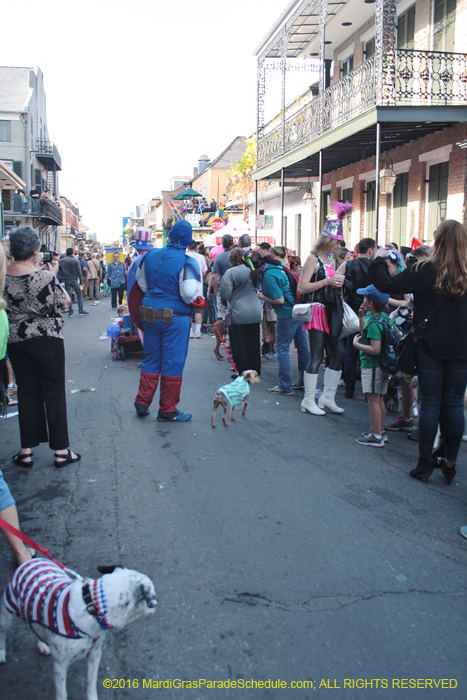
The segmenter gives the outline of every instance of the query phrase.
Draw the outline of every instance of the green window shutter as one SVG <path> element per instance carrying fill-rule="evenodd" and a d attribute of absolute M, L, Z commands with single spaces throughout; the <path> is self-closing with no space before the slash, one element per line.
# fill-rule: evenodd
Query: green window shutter
<path fill-rule="evenodd" d="M 407 223 L 408 190 L 409 180 L 409 173 L 402 173 L 397 176 L 396 183 L 393 192 L 393 229 L 392 240 L 400 246 L 406 245 Z"/>
<path fill-rule="evenodd" d="M 441 222 L 446 219 L 447 202 L 449 169 L 449 162 L 442 163 L 430 166 L 429 185 L 429 192 L 428 199 L 429 203 L 428 212 L 428 229 L 427 240 L 431 241 L 437 228 Z"/>
<path fill-rule="evenodd" d="M 18 177 L 23 178 L 22 173 L 22 165 L 23 165 L 21 161 L 14 161 L 13 164 L 13 170 Z"/>

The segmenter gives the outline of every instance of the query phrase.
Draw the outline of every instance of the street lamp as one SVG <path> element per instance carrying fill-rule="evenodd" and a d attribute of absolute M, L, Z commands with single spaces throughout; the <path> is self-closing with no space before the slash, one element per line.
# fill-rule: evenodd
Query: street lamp
<path fill-rule="evenodd" d="M 392 194 L 396 181 L 397 177 L 393 169 L 393 164 L 391 159 L 387 155 L 382 161 L 381 165 L 380 176 L 380 192 L 383 194 Z"/>

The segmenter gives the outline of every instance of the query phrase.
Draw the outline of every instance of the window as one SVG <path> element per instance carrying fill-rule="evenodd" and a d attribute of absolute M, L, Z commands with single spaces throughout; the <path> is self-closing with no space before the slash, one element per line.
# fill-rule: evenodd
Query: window
<path fill-rule="evenodd" d="M 365 237 L 374 237 L 376 224 L 376 181 L 370 181 L 366 183 L 366 188 L 367 192 L 366 197 L 366 226 Z"/>
<path fill-rule="evenodd" d="M 11 142 L 11 122 L 8 120 L 0 120 L 0 142 Z"/>
<path fill-rule="evenodd" d="M 415 20 L 415 4 L 404 13 L 398 17 L 397 24 L 397 48 L 400 49 L 414 50 Z"/>
<path fill-rule="evenodd" d="M 321 215 L 320 230 L 322 229 L 327 218 L 329 214 L 330 210 L 331 192 L 329 191 L 323 191 L 321 201 Z"/>
<path fill-rule="evenodd" d="M 398 174 L 393 192 L 393 227 L 392 240 L 400 246 L 406 246 L 407 221 L 408 188 L 409 186 L 409 172 Z"/>
<path fill-rule="evenodd" d="M 367 60 L 373 56 L 375 52 L 375 38 L 373 38 L 367 42 L 365 46 L 365 59 Z"/>
<path fill-rule="evenodd" d="M 342 61 L 342 71 L 341 69 L 342 76 L 345 76 L 349 74 L 353 69 L 353 55 Z"/>
<path fill-rule="evenodd" d="M 434 51 L 450 52 L 454 52 L 455 34 L 456 0 L 434 0 L 434 42 L 433 47 Z"/>
<path fill-rule="evenodd" d="M 446 219 L 449 169 L 449 162 L 445 162 L 430 166 L 429 176 L 428 199 L 428 225 L 427 240 L 431 241 L 436 230 L 441 222 Z"/>
<path fill-rule="evenodd" d="M 16 175 L 22 179 L 22 165 L 23 165 L 21 161 L 14 161 L 13 164 L 13 171 L 14 171 Z"/>
<path fill-rule="evenodd" d="M 345 243 L 347 248 L 351 249 L 351 212 L 348 212 L 345 216 L 343 220 L 343 232 Z M 352 203 L 353 199 L 353 188 L 347 188 L 342 190 L 341 201 L 346 202 Z"/>

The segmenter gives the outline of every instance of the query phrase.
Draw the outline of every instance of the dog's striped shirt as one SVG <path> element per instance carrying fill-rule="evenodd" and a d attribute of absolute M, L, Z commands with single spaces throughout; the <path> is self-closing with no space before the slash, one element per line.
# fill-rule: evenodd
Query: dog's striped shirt
<path fill-rule="evenodd" d="M 47 628 L 58 635 L 75 639 L 87 638 L 90 636 L 78 629 L 69 616 L 68 607 L 71 585 L 73 581 L 62 569 L 52 562 L 44 559 L 39 559 L 26 562 L 17 568 L 6 587 L 3 598 L 3 603 L 8 611 L 29 623 L 37 623 Z"/>

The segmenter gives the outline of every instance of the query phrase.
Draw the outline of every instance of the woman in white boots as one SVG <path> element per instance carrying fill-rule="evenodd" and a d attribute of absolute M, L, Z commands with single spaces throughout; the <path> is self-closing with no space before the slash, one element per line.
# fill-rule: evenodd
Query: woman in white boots
<path fill-rule="evenodd" d="M 344 409 L 337 406 L 335 396 L 341 374 L 341 370 L 345 353 L 344 341 L 331 336 L 326 307 L 326 286 L 341 289 L 345 278 L 343 275 L 336 275 L 332 261 L 333 255 L 340 249 L 343 238 L 340 219 L 327 221 L 319 238 L 304 265 L 298 285 L 298 293 L 314 304 L 312 320 L 303 326 L 304 330 L 308 330 L 311 359 L 304 376 L 305 395 L 301 405 L 301 411 L 316 415 L 325 415 L 325 407 L 334 413 L 343 413 Z M 319 368 L 326 352 L 327 367 L 325 371 L 323 393 L 316 404 L 315 397 Z"/>

